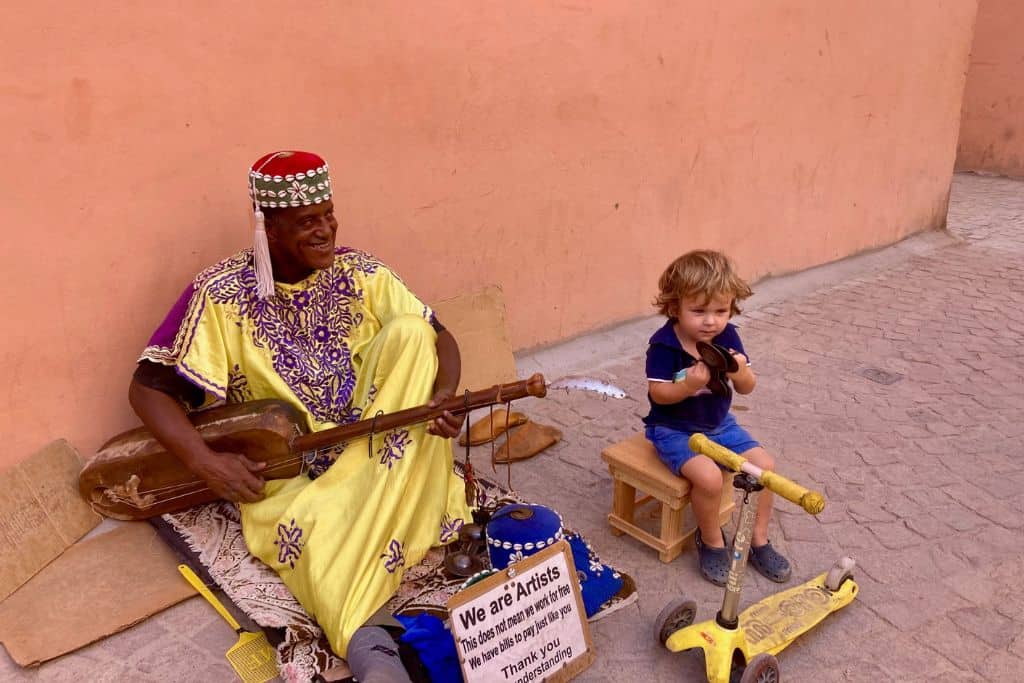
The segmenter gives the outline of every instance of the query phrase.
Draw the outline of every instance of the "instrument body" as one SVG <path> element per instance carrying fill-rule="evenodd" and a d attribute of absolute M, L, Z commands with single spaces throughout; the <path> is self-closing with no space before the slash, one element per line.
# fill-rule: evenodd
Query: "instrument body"
<path fill-rule="evenodd" d="M 144 427 L 140 427 L 115 436 L 105 443 L 83 469 L 79 478 L 79 492 L 98 512 L 114 519 L 136 520 L 180 510 L 218 499 L 204 481 L 189 470 Z M 242 453 L 254 460 L 267 463 L 266 478 L 287 478 L 300 473 L 302 459 L 293 456 L 291 444 L 302 428 L 302 417 L 289 403 L 278 400 L 261 400 L 224 406 L 193 414 L 191 420 L 206 443 L 215 451 Z"/>
<path fill-rule="evenodd" d="M 543 375 L 534 374 L 531 378 L 453 397 L 437 407 L 418 406 L 317 432 L 306 433 L 301 413 L 285 401 L 267 399 L 223 406 L 191 414 L 190 419 L 204 440 L 214 451 L 240 453 L 267 466 L 261 473 L 267 479 L 289 478 L 302 473 L 303 452 L 322 450 L 358 437 L 432 420 L 447 411 L 460 416 L 472 410 L 529 396 L 542 397 L 547 394 Z M 116 519 L 138 520 L 177 511 L 218 499 L 203 480 L 189 470 L 143 426 L 118 435 L 106 442 L 84 467 L 79 477 L 79 490 L 84 499 L 99 513 Z"/>

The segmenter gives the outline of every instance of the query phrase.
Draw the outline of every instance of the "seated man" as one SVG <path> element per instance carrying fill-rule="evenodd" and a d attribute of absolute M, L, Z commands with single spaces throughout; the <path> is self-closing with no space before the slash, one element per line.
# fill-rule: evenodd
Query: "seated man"
<path fill-rule="evenodd" d="M 437 405 L 454 394 L 460 378 L 460 355 L 455 339 L 394 273 L 367 253 L 334 245 L 337 228 L 327 164 L 315 154 L 285 151 L 264 156 L 252 166 L 248 179 L 256 217 L 256 245 L 202 271 L 186 289 L 146 347 L 130 387 L 130 405 L 160 442 L 223 498 L 240 503 L 243 533 L 251 553 L 276 570 L 302 605 L 324 629 L 335 652 L 357 667 L 348 647 L 362 651 L 387 649 L 373 644 L 381 629 L 361 629 L 359 646 L 353 636 L 397 590 L 405 567 L 415 566 L 431 546 L 454 539 L 462 522 L 471 518 L 462 481 L 453 473 L 449 438 L 459 433 L 463 418 L 448 413 L 427 425 L 415 425 L 361 438 L 318 455 L 313 472 L 290 479 L 265 481 L 260 474 L 264 466 L 240 453 L 213 452 L 186 418 L 186 410 L 273 397 L 290 402 L 303 414 L 311 432 L 426 403 Z"/>

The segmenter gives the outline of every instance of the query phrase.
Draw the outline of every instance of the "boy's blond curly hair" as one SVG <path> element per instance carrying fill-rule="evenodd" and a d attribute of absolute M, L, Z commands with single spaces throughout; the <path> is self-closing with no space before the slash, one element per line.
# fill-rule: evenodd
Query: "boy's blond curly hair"
<path fill-rule="evenodd" d="M 692 297 L 703 296 L 706 302 L 716 295 L 732 296 L 731 316 L 741 313 L 737 303 L 751 296 L 753 292 L 749 286 L 736 272 L 730 259 L 721 252 L 709 250 L 695 250 L 682 255 L 673 261 L 665 270 L 659 278 L 659 293 L 653 303 L 660 313 L 668 317 L 676 317 L 682 299 Z"/>

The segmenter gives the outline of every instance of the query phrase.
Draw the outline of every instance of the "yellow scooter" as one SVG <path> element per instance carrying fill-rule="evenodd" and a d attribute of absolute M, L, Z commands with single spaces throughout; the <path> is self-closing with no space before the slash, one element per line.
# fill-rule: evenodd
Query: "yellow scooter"
<path fill-rule="evenodd" d="M 732 485 L 744 493 L 722 608 L 714 619 L 694 624 L 696 602 L 680 598 L 667 605 L 659 615 L 654 626 L 655 639 L 672 652 L 700 648 L 704 650 L 707 678 L 710 683 L 728 683 L 735 679 L 734 672 L 741 672 L 739 683 L 776 683 L 779 679 L 779 666 L 775 655 L 830 614 L 851 603 L 859 589 L 851 575 L 856 562 L 848 557 L 842 558 L 827 572 L 803 584 L 765 598 L 737 615 L 741 589 L 746 571 L 750 541 L 756 513 L 755 498 L 750 495 L 766 488 L 801 507 L 810 514 L 819 514 L 824 508 L 825 498 L 773 472 L 762 470 L 735 453 L 710 441 L 703 434 L 693 434 L 689 441 L 691 450 L 708 456 L 724 467 L 738 473 Z"/>

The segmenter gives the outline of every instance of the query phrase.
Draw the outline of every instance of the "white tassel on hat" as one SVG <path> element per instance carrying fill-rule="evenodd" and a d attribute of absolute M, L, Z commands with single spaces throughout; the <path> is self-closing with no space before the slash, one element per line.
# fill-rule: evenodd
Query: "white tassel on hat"
<path fill-rule="evenodd" d="M 272 263 L 265 226 L 265 216 L 261 210 L 255 178 L 250 178 L 254 210 L 255 227 L 254 232 L 254 268 L 257 285 L 257 297 L 262 300 L 268 298 L 274 294 L 275 289 Z M 254 172 L 259 173 L 272 161 L 276 158 L 290 155 L 290 152 L 277 152 L 266 159 Z"/>
<path fill-rule="evenodd" d="M 257 282 L 257 297 L 264 300 L 274 294 L 275 289 L 272 264 L 267 236 L 265 228 L 265 217 L 257 202 L 255 208 L 254 263 L 255 274 Z"/>

